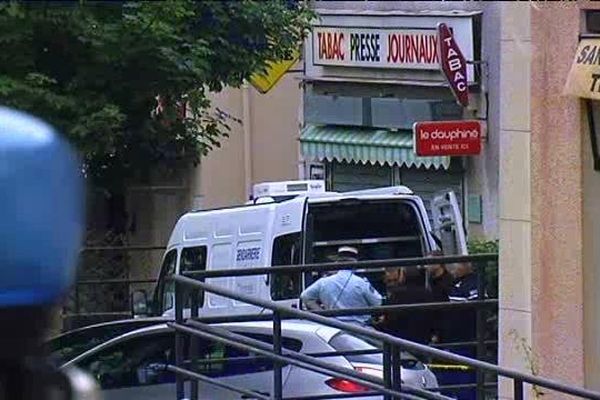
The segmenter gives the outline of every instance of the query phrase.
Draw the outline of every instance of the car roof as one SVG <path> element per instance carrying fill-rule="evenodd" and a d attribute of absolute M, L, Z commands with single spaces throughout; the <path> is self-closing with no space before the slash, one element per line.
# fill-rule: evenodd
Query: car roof
<path fill-rule="evenodd" d="M 57 335 L 49 338 L 47 341 L 53 341 L 70 335 L 95 329 L 103 327 L 107 327 L 119 325 L 145 325 L 153 323 L 159 324 L 169 321 L 173 319 L 166 317 L 149 317 L 147 318 L 121 319 L 115 320 L 94 324 L 88 325 L 67 331 Z"/>
<path fill-rule="evenodd" d="M 284 320 L 282 323 L 282 330 L 289 333 L 307 333 L 316 334 L 327 342 L 340 331 L 339 329 L 322 325 L 307 321 L 297 320 Z M 214 326 L 229 328 L 254 328 L 260 330 L 272 330 L 273 325 L 273 321 L 250 321 L 246 322 L 229 322 L 214 324 Z M 164 331 L 172 329 L 166 324 L 173 319 L 156 319 L 156 324 L 139 328 L 123 334 L 117 337 L 135 336 L 144 333 L 152 333 Z M 130 320 L 133 325 L 138 320 Z"/>
<path fill-rule="evenodd" d="M 316 334 L 326 342 L 327 342 L 340 331 L 338 328 L 334 328 L 308 321 L 298 320 L 282 320 L 282 329 L 286 332 L 292 332 Z M 252 322 L 246 322 L 232 323 L 218 324 L 221 326 L 229 326 L 234 327 L 236 326 L 250 328 L 266 329 L 271 330 L 273 325 L 273 321 L 254 321 Z"/>

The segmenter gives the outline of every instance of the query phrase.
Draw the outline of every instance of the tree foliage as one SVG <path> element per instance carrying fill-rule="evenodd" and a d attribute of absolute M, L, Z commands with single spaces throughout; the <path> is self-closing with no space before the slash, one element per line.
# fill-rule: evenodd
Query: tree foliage
<path fill-rule="evenodd" d="M 0 103 L 30 112 L 48 121 L 64 132 L 81 151 L 87 173 L 99 186 L 115 190 L 129 178 L 143 176 L 156 165 L 174 166 L 183 161 L 197 162 L 227 134 L 227 114 L 212 111 L 207 92 L 220 90 L 225 86 L 238 87 L 255 72 L 264 70 L 267 61 L 286 58 L 302 41 L 313 15 L 303 3 L 279 0 L 267 1 L 176 1 L 121 2 L 63 1 L 0 3 Z M 155 113 L 158 95 L 163 112 Z M 186 104 L 188 112 L 182 117 L 181 104 Z"/>
<path fill-rule="evenodd" d="M 499 240 L 489 240 L 475 239 L 468 242 L 468 250 L 469 254 L 499 254 Z M 486 280 L 486 287 L 490 296 L 496 298 L 498 294 L 498 285 L 499 267 L 497 262 L 491 262 L 486 264 L 486 270 L 485 274 Z"/>

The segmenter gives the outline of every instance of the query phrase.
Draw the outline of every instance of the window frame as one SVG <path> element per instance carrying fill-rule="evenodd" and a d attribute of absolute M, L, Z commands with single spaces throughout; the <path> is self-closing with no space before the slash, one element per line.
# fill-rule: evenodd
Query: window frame
<path fill-rule="evenodd" d="M 165 288 L 167 284 L 166 279 L 170 263 L 167 263 L 168 258 L 173 254 L 175 255 L 174 258 L 173 270 L 170 274 L 177 273 L 177 268 L 178 258 L 179 252 L 177 248 L 173 248 L 165 253 L 161 267 L 161 270 L 159 274 L 158 282 L 154 296 L 154 304 L 156 305 L 156 309 L 158 316 L 163 314 L 168 310 L 165 307 L 164 296 Z"/>
<path fill-rule="evenodd" d="M 302 262 L 302 252 L 303 248 L 301 232 L 293 232 L 276 236 L 273 240 L 271 255 L 271 266 L 288 265 L 300 265 Z M 292 300 L 299 298 L 302 291 L 302 273 L 293 274 L 297 280 L 296 285 L 289 294 L 285 294 L 280 296 L 278 292 L 281 291 L 278 284 L 280 279 L 285 276 L 289 278 L 291 274 L 276 273 L 278 274 L 271 273 L 269 276 L 269 288 L 271 300 L 276 301 Z M 276 259 L 276 246 L 279 240 L 284 243 L 281 247 L 288 245 L 290 251 L 295 250 L 290 256 L 290 260 L 289 264 L 283 264 Z"/>
<path fill-rule="evenodd" d="M 49 340 L 44 345 L 45 351 L 53 362 L 60 366 L 73 360 L 83 354 L 108 341 L 128 333 L 157 323 L 156 321 L 140 319 L 134 322 L 130 321 L 124 322 L 113 322 L 97 326 L 93 326 L 82 328 L 72 331 L 66 333 Z M 68 351 L 64 351 L 71 347 L 79 347 L 79 349 Z"/>
<path fill-rule="evenodd" d="M 178 273 L 182 276 L 184 272 L 199 271 L 206 271 L 207 266 L 208 252 L 208 245 L 200 245 L 194 246 L 181 247 L 178 258 Z M 203 260 L 203 264 L 200 269 L 184 270 L 184 258 L 188 252 L 200 250 L 201 256 Z M 197 291 L 198 301 L 198 307 L 203 307 L 205 298 L 205 291 L 201 290 Z M 190 306 L 190 296 L 186 300 L 186 307 Z"/>
<path fill-rule="evenodd" d="M 93 375 L 90 369 L 91 364 L 95 362 L 104 355 L 113 353 L 119 349 L 124 349 L 132 351 L 139 342 L 145 341 L 145 345 L 140 348 L 148 348 L 148 342 L 156 343 L 160 340 L 170 343 L 172 353 L 171 357 L 174 362 L 174 333 L 162 330 L 158 332 L 146 332 L 139 334 L 128 335 L 124 337 L 117 338 L 107 343 L 107 345 L 83 355 L 77 359 L 73 361 L 73 365 Z M 166 382 L 134 384 L 130 385 L 121 385 L 113 387 L 100 387 L 104 390 L 135 388 L 155 385 L 170 384 L 175 384 L 175 374 L 165 369 L 163 372 L 172 374 L 172 381 Z M 118 363 L 117 368 L 125 368 L 126 363 Z M 142 368 L 139 364 L 133 367 L 136 371 Z M 101 379 L 97 376 L 94 376 L 101 386 L 102 384 Z M 172 360 L 166 360 L 165 366 L 169 364 Z"/>
<path fill-rule="evenodd" d="M 239 349 L 216 340 L 202 341 L 199 351 L 208 350 L 210 346 L 222 346 L 223 357 L 214 358 L 214 362 L 207 362 L 213 357 L 207 357 L 208 351 L 198 359 L 202 362 L 197 365 L 206 366 L 210 369 L 214 364 L 219 371 L 195 371 L 201 374 L 218 379 L 235 376 L 256 374 L 265 372 L 272 373 L 274 366 L 274 360 L 256 355 L 251 351 Z M 158 340 L 166 340 L 170 345 L 171 354 L 167 363 L 174 362 L 175 353 L 175 332 L 165 328 L 155 331 L 132 332 L 111 340 L 77 357 L 69 363 L 91 373 L 87 367 L 104 355 L 109 354 L 120 348 L 124 348 L 134 352 L 134 346 L 141 346 L 146 347 L 148 342 L 154 343 Z M 266 343 L 272 343 L 272 334 L 241 330 L 231 329 L 230 332 Z M 304 346 L 303 341 L 295 337 L 282 336 L 282 344 L 285 349 L 300 352 Z M 111 387 L 107 389 L 132 388 L 163 384 L 168 384 L 172 382 L 160 382 L 156 383 L 135 384 L 128 386 Z M 189 345 L 189 340 L 185 340 L 184 351 L 187 355 L 187 349 Z M 248 371 L 240 370 L 240 366 L 251 369 Z M 124 363 L 120 363 L 117 368 L 122 368 Z M 136 371 L 141 366 L 132 366 Z M 210 352 L 215 353 L 211 348 Z"/>

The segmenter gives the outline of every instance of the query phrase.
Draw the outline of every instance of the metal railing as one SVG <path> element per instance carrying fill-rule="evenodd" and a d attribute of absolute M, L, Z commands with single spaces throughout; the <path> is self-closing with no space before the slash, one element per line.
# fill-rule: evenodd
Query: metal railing
<path fill-rule="evenodd" d="M 170 324 L 176 330 L 176 365 L 168 367 L 177 374 L 177 396 L 180 400 L 184 395 L 184 380 L 191 379 L 189 399 L 198 399 L 198 380 L 237 392 L 248 398 L 283 400 L 282 367 L 288 364 L 330 376 L 353 381 L 374 390 L 360 395 L 383 394 L 386 399 L 450 399 L 444 395 L 403 384 L 400 375 L 400 355 L 402 350 L 466 366 L 477 371 L 477 386 L 480 399 L 489 385 L 483 381 L 483 375 L 487 373 L 513 380 L 514 399 L 524 399 L 525 384 L 587 399 L 600 399 L 600 393 L 569 385 L 455 354 L 332 318 L 334 316 L 395 311 L 407 312 L 419 308 L 423 309 L 473 307 L 477 308 L 477 341 L 478 359 L 487 344 L 481 333 L 483 308 L 497 305 L 497 300 L 485 299 L 484 280 L 485 265 L 480 270 L 478 302 L 385 306 L 365 309 L 333 310 L 314 313 L 291 308 L 275 302 L 256 298 L 205 282 L 207 278 L 234 276 L 265 275 L 263 274 L 340 270 L 340 263 L 325 263 L 294 266 L 284 266 L 208 271 L 196 271 L 183 276 L 175 276 L 171 278 L 175 283 L 175 322 Z M 301 319 L 336 328 L 383 343 L 384 370 L 382 379 L 325 362 L 314 355 L 299 353 L 283 347 L 281 339 L 282 319 Z M 203 375 L 190 369 L 198 355 L 199 338 L 213 340 L 269 358 L 274 362 L 273 396 L 248 391 Z M 269 315 L 248 315 L 232 317 L 199 318 L 198 305 L 199 293 L 207 292 L 271 311 Z M 390 267 L 456 263 L 462 262 L 483 263 L 497 260 L 497 255 L 466 256 L 367 261 L 344 264 L 344 269 L 372 269 Z M 211 324 L 218 322 L 250 320 L 267 319 L 273 321 L 273 346 L 229 331 Z M 303 396 L 307 400 L 357 397 L 351 394 L 342 395 Z M 184 354 L 184 335 L 191 335 L 188 354 Z M 187 305 L 190 309 L 190 319 L 184 319 L 184 309 Z M 460 387 L 470 385 L 454 385 Z"/>
<path fill-rule="evenodd" d="M 344 268 L 358 270 L 364 272 L 383 271 L 388 267 L 407 267 L 414 268 L 429 264 L 445 264 L 465 262 L 476 263 L 478 266 L 479 278 L 477 283 L 479 296 L 477 300 L 464 303 L 451 303 L 447 302 L 424 304 L 408 304 L 357 309 L 330 310 L 317 312 L 317 314 L 334 317 L 376 313 L 442 310 L 450 310 L 463 308 L 475 308 L 476 316 L 474 340 L 468 342 L 454 343 L 439 343 L 437 347 L 447 349 L 461 347 L 476 348 L 475 356 L 479 359 L 485 358 L 488 346 L 498 341 L 485 341 L 485 311 L 492 307 L 497 307 L 497 299 L 486 299 L 485 292 L 489 262 L 497 264 L 498 256 L 494 254 L 480 254 L 468 256 L 451 256 L 432 258 L 410 258 L 362 261 L 351 263 L 344 263 Z M 186 272 L 184 275 L 200 279 L 246 276 L 255 275 L 312 272 L 325 272 L 336 271 L 340 269 L 340 264 L 334 262 L 288 266 L 276 266 L 245 268 L 231 268 L 207 271 L 199 270 Z M 483 374 L 477 373 L 476 383 L 460 385 L 444 386 L 442 388 L 453 391 L 476 387 L 481 399 L 489 386 L 485 383 Z M 249 321 L 255 318 L 263 320 L 272 318 L 255 315 L 233 317 Z M 224 321 L 231 320 L 228 316 Z"/>
<path fill-rule="evenodd" d="M 132 253 L 148 259 L 154 251 L 162 256 L 166 246 L 85 246 L 80 251 L 80 273 L 71 291 L 70 300 L 62 310 L 63 328 L 68 330 L 101 321 L 130 318 L 131 314 L 130 293 L 137 288 L 147 288 L 156 284 L 156 278 L 131 276 L 132 267 L 126 258 L 130 257 Z M 123 299 L 115 304 L 103 304 L 95 294 L 98 290 L 110 292 L 116 291 L 123 295 Z M 148 260 L 144 263 L 138 260 L 133 265 L 143 265 L 145 271 L 160 263 Z M 94 297 L 93 308 L 88 304 L 87 297 Z M 123 260 L 115 263 L 112 258 L 119 254 Z M 89 255 L 94 255 L 93 260 L 86 259 Z M 106 269 L 112 269 L 114 273 L 107 273 Z M 149 271 L 148 275 L 153 272 Z"/>

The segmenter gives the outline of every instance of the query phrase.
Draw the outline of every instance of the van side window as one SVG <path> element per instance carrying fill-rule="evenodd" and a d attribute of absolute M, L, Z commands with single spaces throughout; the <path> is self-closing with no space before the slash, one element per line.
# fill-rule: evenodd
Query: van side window
<path fill-rule="evenodd" d="M 180 264 L 180 271 L 182 274 L 186 272 L 199 271 L 205 271 L 206 267 L 206 258 L 207 250 L 206 246 L 199 246 L 197 247 L 190 247 L 182 249 Z"/>
<path fill-rule="evenodd" d="M 207 247 L 205 246 L 198 246 L 196 247 L 187 247 L 182 249 L 180 260 L 180 274 L 192 272 L 206 271 Z M 198 305 L 202 307 L 204 300 L 204 291 L 198 291 Z M 186 307 L 192 306 L 191 305 L 189 296 L 186 300 Z"/>
<path fill-rule="evenodd" d="M 296 265 L 300 264 L 301 256 L 301 238 L 300 233 L 294 233 L 290 234 L 284 235 L 275 238 L 273 243 L 272 266 L 283 265 Z M 282 273 L 278 274 L 271 274 L 270 280 L 271 284 L 271 296 L 272 300 L 285 300 L 298 298 L 301 292 L 301 274 L 297 273 L 289 274 Z"/>

